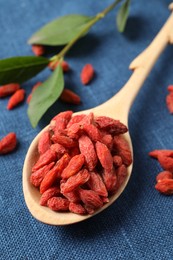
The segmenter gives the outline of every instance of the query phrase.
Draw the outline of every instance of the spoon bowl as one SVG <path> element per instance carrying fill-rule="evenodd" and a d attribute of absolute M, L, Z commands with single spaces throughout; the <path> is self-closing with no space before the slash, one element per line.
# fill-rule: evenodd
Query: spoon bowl
<path fill-rule="evenodd" d="M 92 109 L 87 110 L 78 112 L 73 114 L 87 114 L 92 111 L 95 116 L 108 116 L 114 119 L 119 120 L 127 126 L 128 126 L 128 117 L 131 106 L 137 94 L 158 58 L 162 52 L 166 47 L 168 43 L 173 43 L 173 35 L 172 31 L 173 25 L 173 13 L 169 18 L 158 34 L 148 47 L 130 64 L 130 68 L 133 72 L 130 78 L 123 88 L 114 96 L 106 102 Z M 126 180 L 116 193 L 109 198 L 109 202 L 105 204 L 92 215 L 85 215 L 83 216 L 68 212 L 69 213 L 61 213 L 53 211 L 47 207 L 44 207 L 39 204 L 40 198 L 40 194 L 38 190 L 30 182 L 30 177 L 32 168 L 38 158 L 38 153 L 37 149 L 38 141 L 43 131 L 47 130 L 50 126 L 46 126 L 35 138 L 32 142 L 28 150 L 25 160 L 23 170 L 23 189 L 25 201 L 28 208 L 32 215 L 38 220 L 44 223 L 52 225 L 66 225 L 76 223 L 87 219 L 99 213 L 111 205 L 118 198 L 125 188 L 130 178 L 132 170 L 133 163 L 127 168 L 127 172 L 128 172 Z M 131 149 L 131 153 L 133 154 L 132 144 L 129 132 L 123 135 L 128 142 Z M 171 5 L 171 10 L 173 7 Z"/>

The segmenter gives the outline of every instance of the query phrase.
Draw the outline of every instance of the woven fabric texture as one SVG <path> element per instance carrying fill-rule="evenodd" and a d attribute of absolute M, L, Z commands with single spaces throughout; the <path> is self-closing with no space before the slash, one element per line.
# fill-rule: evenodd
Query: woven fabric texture
<path fill-rule="evenodd" d="M 29 212 L 25 204 L 22 188 L 22 169 L 26 153 L 32 140 L 36 135 L 58 112 L 70 109 L 78 111 L 93 107 L 109 99 L 125 84 L 131 74 L 128 68 L 131 61 L 141 52 L 145 49 L 160 29 L 170 14 L 168 7 L 169 1 L 145 0 L 137 1 L 131 0 L 130 14 L 125 32 L 122 34 L 117 31 L 115 23 L 115 15 L 119 9 L 117 8 L 96 24 L 91 30 L 88 35 L 79 41 L 68 54 L 66 58 L 70 65 L 72 71 L 65 76 L 65 86 L 73 90 L 80 95 L 82 101 L 81 105 L 70 105 L 57 101 L 48 111 L 34 130 L 31 126 L 27 114 L 27 102 L 10 111 L 6 109 L 8 98 L 0 99 L 0 138 L 12 131 L 16 132 L 18 139 L 18 147 L 14 152 L 5 156 L 0 156 L 0 259 L 5 260 L 28 259 L 42 259 L 59 260 L 63 259 L 118 260 L 125 259 L 143 260 L 173 260 L 173 223 L 172 219 L 173 213 L 173 197 L 160 195 L 154 188 L 156 174 L 162 170 L 159 164 L 148 156 L 148 152 L 155 149 L 173 149 L 173 117 L 168 111 L 166 104 L 167 86 L 173 83 L 173 46 L 168 46 L 157 62 L 134 102 L 129 115 L 129 128 L 132 138 L 134 153 L 134 166 L 131 178 L 124 192 L 114 204 L 102 213 L 84 222 L 64 227 L 46 225 L 36 220 Z M 80 0 L 62 1 L 20 0 L 16 1 L 10 0 L 0 0 L 0 59 L 14 56 L 33 55 L 31 48 L 27 43 L 28 38 L 43 25 L 60 16 L 74 13 L 90 15 L 95 15 L 114 1 L 108 0 L 104 1 Z M 93 81 L 86 87 L 82 86 L 80 79 L 80 72 L 85 63 L 92 63 L 96 71 L 96 75 Z M 36 82 L 45 80 L 51 71 L 47 70 L 22 85 L 28 95 Z M 60 48 L 50 48 L 49 55 L 56 53 Z"/>

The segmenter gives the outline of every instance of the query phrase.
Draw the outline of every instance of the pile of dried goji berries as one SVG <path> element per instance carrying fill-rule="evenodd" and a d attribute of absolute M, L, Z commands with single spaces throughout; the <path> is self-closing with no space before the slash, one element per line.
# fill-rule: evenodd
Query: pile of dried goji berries
<path fill-rule="evenodd" d="M 123 134 L 128 131 L 127 127 L 119 121 L 105 116 L 96 116 L 92 113 L 86 114 L 73 115 L 73 111 L 66 111 L 59 114 L 52 119 L 48 129 L 41 134 L 38 144 L 38 152 L 39 156 L 32 168 L 32 172 L 30 178 L 31 183 L 38 188 L 41 194 L 40 205 L 47 206 L 51 209 L 57 211 L 68 211 L 79 214 L 93 214 L 99 208 L 109 201 L 109 196 L 116 193 L 127 177 L 127 168 L 132 162 L 132 155 L 128 143 L 124 138 Z"/>
<path fill-rule="evenodd" d="M 163 169 L 165 171 L 160 172 L 157 176 L 156 179 L 157 184 L 156 182 L 155 188 L 161 193 L 167 195 L 172 195 L 173 193 L 173 150 L 154 150 L 149 153 L 149 154 L 152 158 L 157 159 L 160 165 Z"/>

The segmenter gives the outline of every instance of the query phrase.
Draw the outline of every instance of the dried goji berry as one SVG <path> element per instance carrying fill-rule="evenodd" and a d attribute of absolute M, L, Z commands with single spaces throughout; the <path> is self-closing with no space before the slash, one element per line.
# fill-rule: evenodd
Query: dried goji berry
<path fill-rule="evenodd" d="M 62 130 L 66 128 L 67 125 L 70 120 L 73 113 L 73 112 L 69 110 L 69 111 L 62 112 L 57 115 L 51 120 L 50 124 L 50 128 L 53 130 L 57 129 L 55 130 L 59 131 L 57 130 Z"/>
<path fill-rule="evenodd" d="M 127 177 L 127 173 L 128 174 L 126 166 L 123 164 L 121 166 L 116 169 L 117 181 L 117 189 L 124 183 Z"/>
<path fill-rule="evenodd" d="M 70 202 L 69 207 L 69 211 L 74 213 L 82 215 L 86 214 L 86 209 L 79 203 Z"/>
<path fill-rule="evenodd" d="M 166 97 L 166 104 L 168 109 L 171 114 L 173 113 L 173 92 L 170 92 Z"/>
<path fill-rule="evenodd" d="M 91 140 L 88 136 L 84 135 L 82 135 L 79 139 L 79 147 L 81 154 L 83 154 L 85 158 L 85 163 L 87 166 L 89 170 L 89 171 L 93 171 L 96 166 L 96 165 L 98 161 L 98 160 L 95 150 L 94 146 Z"/>
<path fill-rule="evenodd" d="M 164 179 L 173 179 L 173 174 L 169 171 L 163 171 L 159 173 L 156 177 L 156 181 L 159 182 L 163 180 Z"/>
<path fill-rule="evenodd" d="M 54 166 L 55 162 L 51 162 L 50 164 L 46 165 L 32 173 L 30 177 L 30 181 L 35 187 L 39 187 L 43 179 L 49 170 Z"/>
<path fill-rule="evenodd" d="M 82 201 L 86 206 L 90 208 L 95 209 L 99 208 L 103 206 L 103 203 L 100 197 L 95 191 L 91 190 L 89 190 L 79 189 L 79 194 Z"/>
<path fill-rule="evenodd" d="M 72 116 L 70 120 L 67 125 L 67 128 L 71 127 L 73 124 L 78 123 L 86 116 L 83 114 L 78 114 L 80 115 L 76 115 Z"/>
<path fill-rule="evenodd" d="M 161 150 L 154 150 L 150 152 L 149 151 L 149 156 L 154 157 L 152 158 L 158 159 L 159 154 L 160 155 L 163 155 L 169 157 L 173 157 L 173 150 L 163 149 Z"/>
<path fill-rule="evenodd" d="M 77 174 L 76 174 L 68 178 L 66 182 L 62 184 L 64 185 L 62 186 L 61 187 L 61 191 L 62 193 L 66 193 L 70 192 L 74 190 L 85 183 L 89 180 L 90 176 L 89 172 L 85 169 L 80 170 Z"/>
<path fill-rule="evenodd" d="M 79 137 L 82 133 L 82 129 L 79 123 L 74 123 L 74 124 L 70 126 L 67 130 L 67 135 L 71 138 L 78 139 Z"/>
<path fill-rule="evenodd" d="M 50 188 L 57 179 L 61 177 L 60 176 L 65 167 L 68 165 L 70 158 L 68 154 L 66 154 L 60 159 L 59 159 L 52 169 L 49 171 L 47 173 L 43 179 L 40 186 L 40 193 L 42 194 L 49 188 Z"/>
<path fill-rule="evenodd" d="M 46 205 L 52 209 L 58 211 L 70 211 L 79 214 L 92 214 L 105 203 L 109 202 L 108 194 L 111 195 L 117 191 L 125 181 L 127 177 L 127 167 L 132 161 L 131 149 L 121 135 L 121 131 L 126 131 L 119 121 L 106 117 L 96 117 L 96 121 L 93 113 L 72 116 L 72 111 L 67 111 L 59 114 L 52 119 L 46 137 L 42 136 L 39 142 L 38 149 L 40 156 L 32 169 L 31 180 L 35 186 L 40 187 L 40 193 L 45 195 L 41 197 L 46 199 L 39 203 Z M 44 169 L 49 163 L 53 163 L 53 167 L 44 174 Z M 58 190 L 56 194 L 51 191 L 52 187 L 60 188 L 60 195 Z M 48 142 L 48 136 L 51 137 L 51 143 Z M 65 207 L 63 203 L 67 203 Z"/>
<path fill-rule="evenodd" d="M 112 169 L 108 171 L 109 170 L 104 170 L 102 174 L 103 180 L 107 189 L 108 192 L 110 192 L 114 191 L 117 185 L 117 177 L 116 172 L 114 168 L 112 168 Z"/>
<path fill-rule="evenodd" d="M 54 144 L 51 144 L 50 149 L 56 152 L 57 154 L 57 158 L 60 159 L 62 155 L 63 155 L 69 151 L 63 146 L 57 143 Z"/>
<path fill-rule="evenodd" d="M 58 61 L 54 61 L 50 62 L 48 66 L 51 70 L 54 70 L 58 67 L 59 63 L 62 68 L 63 72 L 68 72 L 70 70 L 70 66 L 69 65 L 66 61 L 62 61 L 61 63 Z"/>
<path fill-rule="evenodd" d="M 17 91 L 20 87 L 21 86 L 17 83 L 10 83 L 12 84 L 8 84 L 0 87 L 0 98 L 3 97 L 9 96 L 10 95 Z"/>
<path fill-rule="evenodd" d="M 101 134 L 98 128 L 92 124 L 84 124 L 83 127 L 83 129 L 87 134 L 93 142 L 96 142 L 101 140 Z"/>
<path fill-rule="evenodd" d="M 54 197 L 50 198 L 47 202 L 48 207 L 52 210 L 57 211 L 68 211 L 69 209 L 69 203 L 68 199 L 67 199 L 60 197 Z"/>
<path fill-rule="evenodd" d="M 43 193 L 40 199 L 40 205 L 45 206 L 47 205 L 47 202 L 50 198 L 55 197 L 59 195 L 60 195 L 60 189 L 57 187 L 52 187 L 50 188 Z"/>
<path fill-rule="evenodd" d="M 112 150 L 113 144 L 113 139 L 112 135 L 108 134 L 104 134 L 102 137 L 101 142 L 107 146 L 110 151 Z"/>
<path fill-rule="evenodd" d="M 77 105 L 81 103 L 81 101 L 80 96 L 76 94 L 76 93 L 69 89 L 65 88 L 62 92 L 59 98 L 60 98 L 61 101 L 71 104 L 73 104 Z"/>
<path fill-rule="evenodd" d="M 17 142 L 17 138 L 15 133 L 13 132 L 11 132 L 9 133 L 0 140 L 0 154 L 6 154 L 11 152 L 16 148 Z"/>
<path fill-rule="evenodd" d="M 108 133 L 116 135 L 123 134 L 127 132 L 128 130 L 126 126 L 118 120 L 116 120 L 106 116 L 99 116 L 95 118 L 95 122 L 99 128 L 104 130 L 108 131 Z"/>
<path fill-rule="evenodd" d="M 69 153 L 71 157 L 73 157 L 80 154 L 80 152 L 79 147 L 74 147 L 70 149 Z"/>
<path fill-rule="evenodd" d="M 31 100 L 33 91 L 39 87 L 42 83 L 43 82 L 37 82 L 33 87 L 31 92 L 27 98 L 27 101 L 28 105 Z"/>
<path fill-rule="evenodd" d="M 95 145 L 98 158 L 103 168 L 107 170 L 107 171 L 111 171 L 113 167 L 113 159 L 111 154 L 109 150 L 106 145 L 98 141 L 97 143 L 96 141 L 96 145 Z"/>
<path fill-rule="evenodd" d="M 7 105 L 7 109 L 10 110 L 17 106 L 19 104 L 24 100 L 25 96 L 25 90 L 23 89 L 18 89 L 10 98 Z"/>
<path fill-rule="evenodd" d="M 163 179 L 159 181 L 155 186 L 156 190 L 157 190 L 161 193 L 167 195 L 172 195 L 173 193 L 173 179 Z"/>
<path fill-rule="evenodd" d="M 173 90 L 173 85 L 169 85 L 167 88 L 169 92 L 172 92 Z"/>
<path fill-rule="evenodd" d="M 123 163 L 127 166 L 129 166 L 132 162 L 132 156 L 131 151 L 129 145 L 129 144 L 122 135 L 118 135 L 120 136 L 114 136 L 114 147 L 116 155 L 119 155 L 122 159 Z"/>
<path fill-rule="evenodd" d="M 72 176 L 73 175 L 75 175 L 82 167 L 84 163 L 85 159 L 84 160 L 84 155 L 80 154 L 78 155 L 77 155 L 71 158 L 71 160 L 70 160 L 68 165 L 67 166 L 63 171 L 61 175 L 62 178 L 66 179 Z"/>
<path fill-rule="evenodd" d="M 90 172 L 90 177 L 87 183 L 87 184 L 91 190 L 95 191 L 98 195 L 105 197 L 109 196 L 108 195 L 108 193 L 104 183 L 101 177 L 98 173 L 92 172 Z"/>
<path fill-rule="evenodd" d="M 50 148 L 51 144 L 50 135 L 49 131 L 44 131 L 41 135 L 38 142 L 38 150 L 39 154 L 43 154 L 44 153 Z"/>
<path fill-rule="evenodd" d="M 86 64 L 83 68 L 81 72 L 80 78 L 81 76 L 81 82 L 85 85 L 86 85 L 93 79 L 95 71 L 94 70 L 93 66 L 90 64 Z"/>
<path fill-rule="evenodd" d="M 80 125 L 89 124 L 93 124 L 94 120 L 94 116 L 93 112 L 88 113 L 90 114 L 86 114 L 80 122 Z"/>
<path fill-rule="evenodd" d="M 49 150 L 48 150 L 43 154 L 40 156 L 38 160 L 35 164 L 32 169 L 32 171 L 35 171 L 52 162 L 56 161 L 57 157 L 57 156 L 56 152 L 51 150 L 50 148 Z"/>
<path fill-rule="evenodd" d="M 162 153 L 158 155 L 158 160 L 161 166 L 164 170 L 167 170 L 173 172 L 173 157 L 166 156 Z"/>
<path fill-rule="evenodd" d="M 113 161 L 115 168 L 116 168 L 122 165 L 122 158 L 120 156 L 116 155 L 114 156 L 113 157 Z"/>
<path fill-rule="evenodd" d="M 95 210 L 91 207 L 87 205 L 84 205 L 85 210 L 86 208 L 87 213 L 91 215 L 94 214 Z"/>
<path fill-rule="evenodd" d="M 80 201 L 80 199 L 79 194 L 77 189 L 70 192 L 66 193 L 65 192 L 61 192 L 65 198 L 66 197 L 70 202 L 79 203 Z M 61 183 L 61 187 L 63 191 L 63 185 L 66 183 Z"/>
<path fill-rule="evenodd" d="M 42 56 L 45 52 L 45 47 L 41 45 L 32 45 L 32 49 L 33 53 L 37 56 Z"/>
<path fill-rule="evenodd" d="M 65 147 L 68 148 L 76 147 L 77 146 L 77 142 L 68 136 L 62 135 L 64 134 L 57 133 L 53 135 L 51 139 L 54 143 L 56 143 L 60 144 Z"/>

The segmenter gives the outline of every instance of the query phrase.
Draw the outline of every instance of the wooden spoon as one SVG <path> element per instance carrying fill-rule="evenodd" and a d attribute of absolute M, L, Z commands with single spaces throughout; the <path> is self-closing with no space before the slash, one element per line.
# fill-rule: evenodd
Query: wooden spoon
<path fill-rule="evenodd" d="M 133 101 L 148 75 L 159 56 L 166 47 L 168 43 L 173 43 L 173 14 L 171 14 L 169 18 L 158 34 L 152 42 L 130 65 L 130 69 L 134 70 L 133 74 L 123 88 L 114 96 L 106 102 L 92 109 L 86 110 L 77 113 L 89 113 L 91 110 L 96 116 L 105 115 L 118 120 L 127 125 L 128 123 L 128 117 L 129 111 Z M 98 210 L 92 215 L 87 215 L 83 216 L 72 213 L 58 213 L 51 210 L 47 207 L 40 206 L 39 202 L 40 198 L 40 193 L 29 181 L 31 173 L 32 166 L 34 165 L 35 161 L 38 156 L 37 147 L 38 141 L 42 132 L 46 130 L 49 127 L 47 126 L 38 134 L 32 142 L 26 156 L 23 169 L 23 190 L 26 203 L 29 210 L 34 217 L 41 222 L 53 225 L 66 225 L 82 221 L 87 219 L 99 213 L 108 207 L 118 198 L 125 188 L 129 180 L 131 174 L 132 168 L 132 164 L 128 168 L 128 176 L 123 186 L 119 189 L 117 193 L 111 197 L 109 202 L 105 204 L 102 208 Z M 129 143 L 132 151 L 132 145 L 129 133 L 126 133 L 125 136 Z M 173 5 L 171 4 L 169 9 L 173 10 Z"/>

